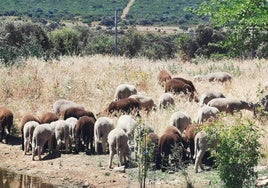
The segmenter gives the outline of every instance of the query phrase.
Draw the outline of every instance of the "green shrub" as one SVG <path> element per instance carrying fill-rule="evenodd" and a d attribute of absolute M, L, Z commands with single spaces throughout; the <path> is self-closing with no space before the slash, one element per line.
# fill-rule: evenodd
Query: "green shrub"
<path fill-rule="evenodd" d="M 258 141 L 260 137 L 260 133 L 258 127 L 249 120 L 243 121 L 239 119 L 232 125 L 224 125 L 221 123 L 214 124 L 214 126 L 209 127 L 208 130 L 211 140 L 217 140 L 216 154 L 216 159 L 217 169 L 221 180 L 225 183 L 226 187 L 231 188 L 249 187 L 253 186 L 257 177 L 257 173 L 254 171 L 254 167 L 257 165 L 261 155 L 259 150 L 260 144 Z"/>

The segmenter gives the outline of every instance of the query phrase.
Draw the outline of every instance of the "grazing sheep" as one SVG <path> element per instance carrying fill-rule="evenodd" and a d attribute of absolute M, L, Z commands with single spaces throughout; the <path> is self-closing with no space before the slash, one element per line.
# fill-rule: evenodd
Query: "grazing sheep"
<path fill-rule="evenodd" d="M 81 145 L 83 149 L 85 147 L 87 154 L 89 151 L 89 143 L 90 145 L 90 154 L 92 154 L 94 153 L 93 149 L 94 135 L 94 129 L 95 119 L 92 117 L 87 116 L 83 116 L 79 118 L 75 126 L 75 130 L 76 148 L 76 152 L 78 152 L 80 151 L 80 147 Z"/>
<path fill-rule="evenodd" d="M 39 118 L 36 117 L 30 114 L 25 114 L 27 115 L 24 115 L 20 123 L 21 132 L 22 138 L 22 149 L 24 152 L 24 131 L 23 133 L 24 126 L 27 122 L 32 121 L 38 122 L 40 125 L 40 121 Z"/>
<path fill-rule="evenodd" d="M 24 152 L 25 156 L 26 155 L 28 151 L 29 153 L 30 145 L 32 145 L 32 139 L 34 130 L 39 124 L 38 122 L 34 121 L 28 121 L 28 122 L 24 124 L 23 129 L 23 134 L 24 142 L 23 144 L 25 149 Z"/>
<path fill-rule="evenodd" d="M 193 160 L 194 152 L 194 139 L 196 134 L 197 128 L 198 130 L 198 125 L 194 124 L 189 124 L 191 125 L 188 125 L 183 134 L 183 136 L 182 134 L 184 140 L 186 144 L 186 149 L 189 148 L 190 150 L 190 155 L 188 155 L 188 158 L 192 160 Z"/>
<path fill-rule="evenodd" d="M 136 90 L 135 86 L 128 84 L 119 84 L 121 85 L 117 86 L 115 93 L 115 97 L 114 101 L 117 101 L 121 99 L 127 98 L 132 95 L 135 94 L 137 94 L 137 88 Z"/>
<path fill-rule="evenodd" d="M 185 160 L 186 156 L 185 149 L 185 144 L 182 136 L 177 128 L 173 126 L 168 126 L 165 131 L 163 135 L 159 138 L 158 149 L 159 153 L 159 157 L 161 165 L 156 165 L 162 167 L 162 171 L 165 171 L 167 166 L 168 166 L 169 157 L 174 153 L 172 152 L 179 151 L 177 150 L 178 148 L 181 152 L 182 156 L 181 160 Z"/>
<path fill-rule="evenodd" d="M 13 124 L 13 114 L 8 108 L 4 107 L 0 107 L 0 142 L 2 142 L 2 138 L 3 139 L 5 135 L 6 137 L 6 143 L 8 143 L 9 139 L 10 131 L 11 127 Z"/>
<path fill-rule="evenodd" d="M 51 112 L 46 112 L 48 113 L 44 113 L 41 117 L 40 120 L 40 124 L 50 123 L 54 121 L 57 121 L 59 119 L 57 115 L 55 113 Z"/>
<path fill-rule="evenodd" d="M 200 101 L 198 99 L 197 93 L 193 87 L 185 82 L 179 79 L 174 79 L 174 78 L 172 79 L 167 81 L 165 87 L 165 92 L 171 92 L 175 94 L 179 94 L 182 93 L 186 95 L 189 95 L 189 99 L 191 102 L 194 98 L 196 102 Z"/>
<path fill-rule="evenodd" d="M 170 80 L 172 78 L 170 74 L 165 70 L 161 70 L 158 75 L 157 78 L 159 84 L 163 87 L 165 86 L 166 81 Z"/>
<path fill-rule="evenodd" d="M 136 116 L 140 116 L 139 112 L 140 108 L 140 104 L 136 99 L 132 98 L 125 98 L 117 101 L 112 101 L 104 111 L 99 114 L 99 116 L 102 115 L 113 115 L 117 116 L 120 114 L 132 114 Z"/>
<path fill-rule="evenodd" d="M 193 83 L 192 82 L 192 81 L 186 79 L 181 77 L 175 77 L 172 79 L 174 79 L 184 82 L 186 84 L 190 85 L 191 89 L 192 88 L 194 100 L 195 102 L 199 102 L 198 92 L 197 91 Z"/>
<path fill-rule="evenodd" d="M 52 138 L 54 134 L 55 130 L 55 128 L 52 124 L 46 123 L 45 124 L 41 124 L 34 129 L 32 141 L 32 159 L 33 161 L 36 154 L 36 150 L 40 161 L 41 159 L 41 154 L 43 150 L 43 148 L 46 142 L 48 141 L 48 145 L 50 153 L 52 150 Z"/>
<path fill-rule="evenodd" d="M 78 119 L 83 116 L 85 116 L 92 117 L 96 122 L 95 114 L 94 116 L 93 112 L 89 111 L 74 107 L 70 107 L 72 108 L 67 108 L 69 109 L 65 110 L 64 116 L 64 120 L 65 120 L 71 117 L 74 117 Z"/>
<path fill-rule="evenodd" d="M 130 149 L 128 143 L 128 137 L 125 131 L 122 129 L 118 127 L 116 127 L 116 128 L 109 132 L 108 136 L 109 152 L 109 168 L 112 168 L 112 164 L 113 158 L 116 153 L 119 157 L 119 166 L 122 166 L 125 162 L 126 164 L 126 159 L 127 157 L 130 161 Z"/>
<path fill-rule="evenodd" d="M 159 98 L 158 102 L 158 106 L 160 109 L 164 109 L 170 107 L 174 107 L 175 105 L 174 98 L 173 94 L 169 93 L 166 93 L 162 94 Z"/>
<path fill-rule="evenodd" d="M 198 81 L 202 81 L 205 80 L 211 82 L 219 82 L 223 83 L 226 82 L 230 82 L 232 81 L 232 77 L 229 73 L 225 72 L 216 72 L 212 73 L 209 73 L 205 75 L 196 75 L 194 78 L 194 80 Z"/>
<path fill-rule="evenodd" d="M 148 113 L 152 110 L 155 110 L 156 106 L 156 105 L 151 97 L 143 96 L 145 95 L 136 94 L 134 95 L 129 96 L 129 98 L 133 98 L 137 100 L 140 104 L 140 108 L 144 110 Z"/>
<path fill-rule="evenodd" d="M 102 152 L 105 153 L 106 153 L 107 147 L 108 141 L 107 143 L 108 137 L 108 135 L 110 131 L 114 129 L 114 124 L 112 119 L 107 117 L 99 117 L 95 123 L 94 128 L 94 133 L 95 147 L 95 151 L 97 154 L 99 150 L 98 145 L 98 143 L 101 142 L 102 144 Z"/>
<path fill-rule="evenodd" d="M 126 133 L 127 134 L 130 141 L 134 140 L 134 131 L 137 126 L 138 126 L 138 122 L 134 119 L 133 119 L 131 115 L 121 115 L 118 120 L 117 123 L 117 127 L 123 129 Z"/>
<path fill-rule="evenodd" d="M 78 120 L 77 118 L 71 117 L 65 120 L 66 123 L 69 127 L 69 137 L 70 149 L 72 149 L 72 144 L 75 143 L 75 134 L 74 136 L 75 132 L 75 126 Z"/>
<path fill-rule="evenodd" d="M 205 105 L 199 109 L 197 113 L 197 118 L 196 120 L 197 124 L 201 124 L 206 121 L 210 120 L 211 121 L 215 119 L 216 119 L 216 115 L 220 113 L 219 109 L 215 107 L 206 105 Z"/>
<path fill-rule="evenodd" d="M 65 111 L 66 110 L 71 107 L 74 107 L 84 110 L 84 107 L 81 105 L 69 100 L 64 99 L 60 99 L 58 100 L 53 103 L 53 112 L 59 116 L 59 117 L 63 115 Z"/>
<path fill-rule="evenodd" d="M 182 112 L 174 112 L 171 116 L 170 120 L 170 124 L 173 126 L 175 126 L 180 131 L 181 135 L 183 132 L 190 123 L 191 125 L 191 119 L 189 115 Z"/>
<path fill-rule="evenodd" d="M 206 104 L 210 101 L 215 98 L 225 98 L 225 96 L 220 92 L 216 92 L 208 91 L 210 92 L 206 92 L 202 94 L 201 93 L 200 101 L 200 105 L 202 105 Z"/>
<path fill-rule="evenodd" d="M 68 153 L 69 145 L 70 141 L 69 134 L 69 126 L 66 122 L 65 120 L 58 120 L 54 122 L 51 122 L 52 126 L 56 127 L 55 128 L 55 136 L 57 144 L 56 149 L 59 153 L 62 144 L 64 141 L 65 147 L 65 153 Z"/>
<path fill-rule="evenodd" d="M 243 109 L 251 111 L 255 113 L 255 108 L 253 103 L 244 101 L 242 100 L 230 98 L 217 98 L 215 99 L 211 99 L 213 100 L 209 101 L 207 105 L 210 106 L 218 108 L 218 109 L 220 112 L 224 112 L 232 114 L 236 111 L 244 110 Z"/>

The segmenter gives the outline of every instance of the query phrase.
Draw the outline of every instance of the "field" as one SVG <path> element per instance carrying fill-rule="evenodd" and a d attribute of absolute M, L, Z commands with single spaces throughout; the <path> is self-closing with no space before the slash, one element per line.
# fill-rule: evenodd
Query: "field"
<path fill-rule="evenodd" d="M 268 61 L 263 59 L 246 60 L 240 59 L 229 59 L 218 61 L 212 61 L 200 58 L 190 62 L 183 63 L 178 59 L 163 61 L 151 61 L 145 58 L 131 59 L 119 57 L 95 55 L 88 57 L 62 57 L 58 60 L 54 59 L 46 62 L 33 58 L 21 62 L 21 65 L 10 67 L 0 67 L 0 97 L 1 105 L 9 108 L 14 114 L 15 119 L 14 124 L 19 129 L 20 121 L 24 114 L 29 113 L 39 116 L 46 112 L 52 111 L 52 103 L 58 99 L 64 98 L 74 101 L 83 105 L 89 110 L 96 114 L 102 111 L 114 98 L 115 87 L 123 82 L 135 85 L 140 92 L 153 98 L 156 104 L 164 89 L 157 83 L 157 74 L 161 69 L 165 69 L 173 75 L 192 80 L 194 75 L 217 71 L 226 71 L 233 75 L 233 80 L 231 84 L 226 84 L 203 82 L 193 82 L 199 94 L 209 90 L 222 92 L 227 97 L 239 98 L 246 101 L 257 102 L 263 95 L 268 93 L 263 84 L 268 81 Z M 24 156 L 18 145 L 11 146 L 4 144 L 0 144 L 1 152 L 1 162 L 0 167 L 6 168 L 16 172 L 32 174 L 43 177 L 47 181 L 65 186 L 69 185 L 78 186 L 86 182 L 95 187 L 135 187 L 137 180 L 131 174 L 135 173 L 135 169 L 127 169 L 126 173 L 116 173 L 108 169 L 108 155 L 98 156 L 88 156 L 84 154 L 74 155 L 68 155 L 64 154 L 58 158 L 41 161 L 31 161 L 30 155 Z M 174 111 L 181 111 L 189 114 L 194 122 L 200 104 L 193 102 L 189 102 L 185 96 L 175 96 L 175 109 L 158 110 L 149 114 L 142 113 L 142 120 L 145 125 L 154 127 L 156 134 L 161 135 L 169 122 L 169 118 Z M 215 170 L 194 174 L 192 164 L 189 168 L 189 176 L 193 180 L 195 187 L 217 186 L 219 182 Z M 180 172 L 173 174 L 165 174 L 158 172 L 154 176 L 157 180 L 154 185 L 155 187 L 185 186 L 185 181 Z M 263 158 L 259 161 L 259 166 L 266 166 L 268 154 L 267 133 L 267 122 L 254 120 L 265 132 L 261 139 Z M 248 111 L 243 111 L 243 117 L 253 119 L 252 113 Z"/>

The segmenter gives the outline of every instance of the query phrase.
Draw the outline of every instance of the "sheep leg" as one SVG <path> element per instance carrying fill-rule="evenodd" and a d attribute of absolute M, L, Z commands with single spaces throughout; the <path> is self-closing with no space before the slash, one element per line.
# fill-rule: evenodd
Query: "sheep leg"
<path fill-rule="evenodd" d="M 42 149 L 41 151 L 41 146 L 37 146 L 38 156 L 39 160 L 41 160 L 41 155 Z"/>
<path fill-rule="evenodd" d="M 112 168 L 112 161 L 115 153 L 112 147 L 109 147 L 110 154 L 109 159 L 110 159 L 109 162 L 109 168 Z"/>
<path fill-rule="evenodd" d="M 107 140 L 103 139 L 102 140 L 102 150 L 104 155 L 106 151 L 107 146 L 106 148 L 106 146 Z"/>

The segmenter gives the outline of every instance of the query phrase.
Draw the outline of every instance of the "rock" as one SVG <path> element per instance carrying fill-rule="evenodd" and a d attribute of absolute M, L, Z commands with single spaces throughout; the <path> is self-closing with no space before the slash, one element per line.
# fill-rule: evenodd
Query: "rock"
<path fill-rule="evenodd" d="M 113 171 L 118 172 L 125 173 L 125 166 L 119 166 L 121 167 L 117 167 L 113 168 Z"/>

